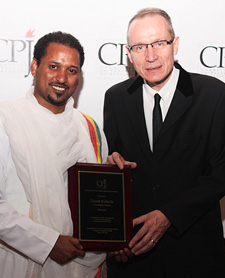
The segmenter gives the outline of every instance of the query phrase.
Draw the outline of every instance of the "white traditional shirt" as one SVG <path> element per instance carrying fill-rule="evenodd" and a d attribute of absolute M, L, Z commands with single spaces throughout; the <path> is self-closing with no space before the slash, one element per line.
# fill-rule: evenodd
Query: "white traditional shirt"
<path fill-rule="evenodd" d="M 67 197 L 67 169 L 78 161 L 96 163 L 96 158 L 90 138 L 89 131 L 86 120 L 80 112 L 73 108 L 73 98 L 69 99 L 64 112 L 60 114 L 54 114 L 47 109 L 39 105 L 33 94 L 33 88 L 28 92 L 27 97 L 19 100 L 0 103 L 0 236 L 0 260 L 1 278 L 55 278 L 59 277 L 76 278 L 90 278 L 95 277 L 99 265 L 104 261 L 105 253 L 86 252 L 85 258 L 77 258 L 71 262 L 62 266 L 51 260 L 48 256 L 60 234 L 73 235 L 72 223 Z M 107 159 L 107 146 L 105 138 L 102 132 L 102 142 L 103 162 Z"/>

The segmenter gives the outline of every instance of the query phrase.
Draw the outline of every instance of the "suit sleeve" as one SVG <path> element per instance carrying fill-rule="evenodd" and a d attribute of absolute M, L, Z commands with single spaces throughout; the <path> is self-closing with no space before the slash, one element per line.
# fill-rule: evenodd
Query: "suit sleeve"
<path fill-rule="evenodd" d="M 225 194 L 225 92 L 223 91 L 214 110 L 214 114 L 211 123 L 207 146 L 202 162 L 207 164 L 203 167 L 204 171 L 198 174 L 197 178 L 192 181 L 180 195 L 173 200 L 159 208 L 170 220 L 172 224 L 170 231 L 172 235 L 179 236 L 186 232 L 193 224 L 202 225 L 202 230 L 207 229 L 210 225 L 208 222 L 209 219 L 220 219 L 220 212 L 219 201 Z M 216 227 L 210 227 L 211 231 L 219 232 Z M 218 222 L 213 222 L 220 226 L 222 224 Z M 191 167 L 187 162 L 187 167 Z"/>
<path fill-rule="evenodd" d="M 116 151 L 117 152 L 121 153 L 121 147 L 120 140 L 118 134 L 117 124 L 114 116 L 114 112 L 111 106 L 109 99 L 108 93 L 106 92 L 104 104 L 104 131 L 107 139 L 109 151 L 109 154 L 111 154 Z"/>

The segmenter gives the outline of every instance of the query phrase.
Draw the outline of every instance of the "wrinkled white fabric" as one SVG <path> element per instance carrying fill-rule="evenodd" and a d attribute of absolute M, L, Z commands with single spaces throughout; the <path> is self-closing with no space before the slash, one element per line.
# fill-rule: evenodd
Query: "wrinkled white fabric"
<path fill-rule="evenodd" d="M 92 144 L 90 140 L 89 132 L 86 121 L 81 113 L 73 108 L 73 98 L 69 100 L 63 113 L 59 114 L 54 114 L 50 111 L 39 105 L 33 94 L 33 88 L 28 92 L 27 97 L 19 100 L 0 103 L 0 114 L 2 118 L 3 124 L 9 139 L 13 161 L 19 178 L 22 182 L 25 192 L 27 201 L 31 204 L 32 212 L 32 219 L 36 222 L 41 224 L 64 235 L 72 235 L 73 233 L 67 193 L 67 169 L 78 161 L 83 162 L 91 162 L 96 163 L 96 159 Z M 106 254 L 100 253 L 87 252 L 83 259 L 77 257 L 74 261 L 62 266 L 48 258 L 43 265 L 38 264 L 26 259 L 29 263 L 27 264 L 26 275 L 19 278 L 28 277 L 38 277 L 49 278 L 64 277 L 70 278 L 94 277 L 97 271 L 97 267 L 103 262 Z M 103 134 L 104 156 L 106 160 L 107 150 L 104 136 Z M 16 262 L 16 256 L 21 256 L 17 254 L 14 258 Z"/>

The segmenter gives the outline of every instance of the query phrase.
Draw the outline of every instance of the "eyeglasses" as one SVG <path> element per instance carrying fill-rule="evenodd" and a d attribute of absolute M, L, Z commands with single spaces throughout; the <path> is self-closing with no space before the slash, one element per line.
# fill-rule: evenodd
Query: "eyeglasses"
<path fill-rule="evenodd" d="M 149 44 L 153 49 L 158 50 L 165 48 L 166 46 L 172 44 L 172 41 L 173 43 L 174 39 L 169 40 L 171 41 L 163 40 L 157 41 L 152 43 L 146 44 L 137 44 L 132 46 L 128 46 L 129 50 L 131 51 L 131 50 L 135 53 L 142 53 L 148 48 Z"/>

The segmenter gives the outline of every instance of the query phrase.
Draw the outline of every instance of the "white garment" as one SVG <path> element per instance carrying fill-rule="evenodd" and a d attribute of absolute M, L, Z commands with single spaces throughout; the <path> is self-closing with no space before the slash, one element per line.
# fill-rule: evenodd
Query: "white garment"
<path fill-rule="evenodd" d="M 0 238 L 18 251 L 13 250 L 4 244 L 0 245 L 0 260 L 1 278 L 23 278 L 32 277 L 37 278 L 42 277 L 50 278 L 65 277 L 70 278 L 95 277 L 98 267 L 105 258 L 105 254 L 88 252 L 83 259 L 78 258 L 62 267 L 50 259 L 48 255 L 60 234 L 67 235 L 72 235 L 72 223 L 67 199 L 67 169 L 78 161 L 97 163 L 90 137 L 88 127 L 85 119 L 81 113 L 73 108 L 73 98 L 68 101 L 64 112 L 60 114 L 54 114 L 47 109 L 39 105 L 33 94 L 33 87 L 28 93 L 26 98 L 0 103 L 0 113 L 3 125 L 0 126 L 0 138 L 1 142 L 0 153 Z M 107 147 L 105 138 L 102 133 L 103 150 L 103 162 L 107 159 Z M 30 204 L 32 208 L 32 221 L 28 216 Z"/>

